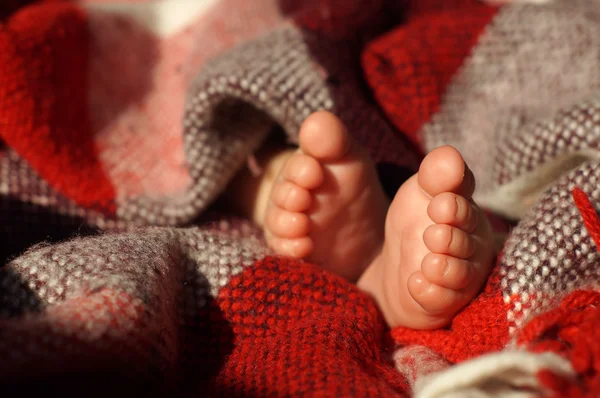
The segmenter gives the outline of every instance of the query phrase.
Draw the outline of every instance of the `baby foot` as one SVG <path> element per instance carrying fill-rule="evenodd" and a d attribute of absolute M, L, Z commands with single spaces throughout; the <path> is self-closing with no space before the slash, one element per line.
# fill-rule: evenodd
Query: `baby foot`
<path fill-rule="evenodd" d="M 277 253 L 315 262 L 351 281 L 358 281 L 358 286 L 373 296 L 390 326 L 404 326 L 419 329 L 431 329 L 446 325 L 456 313 L 478 293 L 490 270 L 493 254 L 491 229 L 484 214 L 470 199 L 475 185 L 474 178 L 458 151 L 451 147 L 439 147 L 425 158 L 418 173 L 403 184 L 390 206 L 380 185 L 374 168 L 367 154 L 352 140 L 339 120 L 327 112 L 320 112 L 310 116 L 302 126 L 299 139 L 300 150 L 284 157 L 285 163 L 272 186 L 263 225 L 267 242 Z"/>
<path fill-rule="evenodd" d="M 279 254 L 306 259 L 355 282 L 380 251 L 383 243 L 385 218 L 389 203 L 379 182 L 375 169 L 366 152 L 352 140 L 342 123 L 333 115 L 327 112 L 317 112 L 307 118 L 300 129 L 299 138 L 299 150 L 290 156 L 274 182 L 266 212 L 264 226 L 266 240 L 270 247 Z"/>
<path fill-rule="evenodd" d="M 471 200 L 475 185 L 474 178 L 459 152 L 454 148 L 447 146 L 435 149 L 423 160 L 418 173 L 402 185 L 390 206 L 386 221 L 384 246 L 376 259 L 372 262 L 358 282 L 358 286 L 375 298 L 389 325 L 393 327 L 398 325 L 418 329 L 433 329 L 447 325 L 452 317 L 478 293 L 487 278 L 493 259 L 492 231 L 485 215 Z"/>

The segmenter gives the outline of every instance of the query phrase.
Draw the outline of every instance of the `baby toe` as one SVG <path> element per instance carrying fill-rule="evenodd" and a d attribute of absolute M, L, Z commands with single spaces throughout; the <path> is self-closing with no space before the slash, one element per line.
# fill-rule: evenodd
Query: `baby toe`
<path fill-rule="evenodd" d="M 277 206 L 285 210 L 292 212 L 302 212 L 309 209 L 312 201 L 312 199 L 309 191 L 289 181 L 282 181 L 275 185 L 271 194 L 271 201 Z"/>
<path fill-rule="evenodd" d="M 461 229 L 444 224 L 433 224 L 426 228 L 423 234 L 423 240 L 428 249 L 433 253 L 444 254 L 463 259 L 471 258 L 475 251 L 475 243 L 470 235 Z"/>
<path fill-rule="evenodd" d="M 333 162 L 343 157 L 351 147 L 352 141 L 344 125 L 336 116 L 329 112 L 325 111 L 320 111 L 312 114 L 306 119 L 301 127 L 299 134 L 299 143 L 300 147 L 303 152 L 324 162 Z"/>
<path fill-rule="evenodd" d="M 301 153 L 297 153 L 290 158 L 284 167 L 283 174 L 284 179 L 308 190 L 312 190 L 317 188 L 323 184 L 324 178 L 324 173 L 321 165 L 315 158 Z"/>
<path fill-rule="evenodd" d="M 274 206 L 272 206 L 267 213 L 265 227 L 275 236 L 288 239 L 299 238 L 308 235 L 310 227 L 310 222 L 308 217 L 303 213 L 290 212 Z"/>
<path fill-rule="evenodd" d="M 462 292 L 455 290 L 446 288 L 431 282 L 422 273 L 418 271 L 412 274 L 408 280 L 408 290 L 413 299 L 430 315 L 436 315 L 439 319 L 440 325 L 446 324 L 448 320 L 456 311 L 462 307 L 464 299 Z"/>
<path fill-rule="evenodd" d="M 471 202 L 464 197 L 450 192 L 444 192 L 434 197 L 430 202 L 427 210 L 428 214 L 432 221 L 438 224 L 447 224 L 461 229 L 467 232 L 474 232 L 477 226 L 477 213 L 474 209 Z"/>
<path fill-rule="evenodd" d="M 420 166 L 417 176 L 419 185 L 423 191 L 433 198 L 443 192 L 453 192 L 469 198 L 472 195 L 475 188 L 475 179 L 459 151 L 451 146 L 443 146 L 435 149 L 428 154 L 423 160 Z"/>
<path fill-rule="evenodd" d="M 465 288 L 473 281 L 473 269 L 472 265 L 469 261 L 441 254 L 433 253 L 429 253 L 423 259 L 421 266 L 421 270 L 424 276 L 429 282 L 448 289 L 456 290 Z"/>
<path fill-rule="evenodd" d="M 277 237 L 270 234 L 266 234 L 267 245 L 279 255 L 302 259 L 307 257 L 312 253 L 314 246 L 312 239 L 306 236 L 304 237 L 293 239 L 289 239 Z"/>

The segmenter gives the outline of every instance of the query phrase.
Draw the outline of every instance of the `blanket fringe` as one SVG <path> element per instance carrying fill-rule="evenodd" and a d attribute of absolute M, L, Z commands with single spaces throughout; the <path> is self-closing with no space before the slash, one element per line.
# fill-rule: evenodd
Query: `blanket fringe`
<path fill-rule="evenodd" d="M 525 351 L 504 351 L 504 352 L 489 354 L 455 366 L 445 371 L 418 380 L 415 387 L 415 398 L 457 398 L 474 397 L 481 398 L 502 396 L 508 398 L 526 397 L 535 396 L 549 391 L 540 381 L 537 375 L 542 371 L 560 375 L 562 379 L 573 379 L 575 374 L 567 360 L 553 353 L 533 353 Z"/>

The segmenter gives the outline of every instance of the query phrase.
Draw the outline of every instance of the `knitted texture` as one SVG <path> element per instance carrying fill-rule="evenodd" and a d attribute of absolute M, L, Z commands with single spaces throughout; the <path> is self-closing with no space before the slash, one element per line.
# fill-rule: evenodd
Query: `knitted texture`
<path fill-rule="evenodd" d="M 366 396 L 399 395 L 408 388 L 382 350 L 386 345 L 383 322 L 372 302 L 353 286 L 312 266 L 269 256 L 259 233 L 246 222 L 229 218 L 181 230 L 172 226 L 190 225 L 203 214 L 274 126 L 280 125 L 292 143 L 305 116 L 321 108 L 335 111 L 378 161 L 416 169 L 419 158 L 364 98 L 358 68 L 358 38 L 378 24 L 382 5 L 373 1 L 366 10 L 359 2 L 304 2 L 302 6 L 269 1 L 253 2 L 223 0 L 204 10 L 187 1 L 157 3 L 43 2 L 17 10 L 0 29 L 0 132 L 3 142 L 0 164 L 2 258 L 15 258 L 0 270 L 0 381 L 3 391 L 18 390 L 20 394 L 54 391 L 64 395 L 201 396 L 296 395 Z M 64 243 L 32 245 L 41 241 L 71 239 Z"/>
<path fill-rule="evenodd" d="M 237 170 L 277 123 L 282 126 L 293 143 L 300 123 L 309 113 L 321 109 L 334 109 L 377 160 L 416 169 L 419 160 L 402 139 L 396 136 L 373 107 L 364 100 L 358 73 L 356 37 L 376 22 L 382 4 L 373 1 L 366 11 L 356 12 L 359 2 L 344 2 L 344 7 L 337 7 L 335 2 L 306 2 L 305 6 L 292 10 L 273 1 L 253 2 L 223 0 L 208 9 L 198 9 L 200 2 L 169 1 L 157 8 L 156 3 L 134 2 L 116 6 L 86 1 L 84 8 L 60 1 L 27 6 L 14 14 L 0 32 L 0 98 L 4 110 L 0 115 L 0 135 L 8 147 L 3 150 L 0 162 L 1 181 L 0 194 L 32 207 L 27 212 L 60 214 L 76 226 L 83 224 L 105 229 L 119 229 L 143 225 L 179 225 L 196 219 L 217 198 Z M 9 248 L 3 256 L 15 254 L 48 235 L 30 237 L 30 230 L 39 228 L 35 223 L 23 225 L 23 216 L 1 222 L 12 229 L 1 237 Z M 326 10 L 348 10 L 344 24 L 329 23 L 337 14 Z M 309 29 L 302 27 L 313 6 L 320 10 Z M 55 227 L 61 229 L 66 222 L 57 221 Z M 12 208 L 1 217 L 11 217 Z"/>
<path fill-rule="evenodd" d="M 597 238 L 600 229 L 595 210 L 600 199 L 594 137 L 597 125 L 595 21 L 593 1 L 558 2 L 538 7 L 510 5 L 498 10 L 470 0 L 406 2 L 402 24 L 369 44 L 362 53 L 364 73 L 383 112 L 367 96 L 359 68 L 361 45 L 391 17 L 398 4 L 341 0 L 289 1 L 183 1 L 130 1 L 40 2 L 17 9 L 16 1 L 1 9 L 0 42 L 0 247 L 7 264 L 0 270 L 0 389 L 21 394 L 54 392 L 70 396 L 406 396 L 503 396 L 512 391 L 596 396 L 600 390 L 597 365 Z M 478 199 L 495 211 L 522 218 L 511 234 L 482 293 L 457 315 L 448 329 L 427 332 L 396 328 L 389 335 L 374 303 L 353 285 L 310 264 L 274 256 L 265 247 L 259 231 L 245 221 L 207 211 L 247 159 L 277 125 L 293 144 L 304 117 L 321 108 L 335 112 L 380 166 L 395 166 L 394 172 L 416 169 L 421 153 L 445 142 L 461 148 L 479 180 Z M 401 132 L 390 128 L 383 113 Z"/>
<path fill-rule="evenodd" d="M 475 196 L 478 203 L 496 212 L 521 221 L 512 229 L 485 288 L 478 298 L 456 316 L 449 331 L 417 332 L 399 328 L 391 333 L 399 344 L 421 344 L 455 364 L 504 347 L 556 352 L 571 361 L 572 370 L 553 362 L 523 359 L 531 365 L 521 367 L 518 356 L 492 355 L 478 368 L 465 364 L 440 375 L 434 389 L 423 380 L 415 388 L 427 396 L 452 392 L 460 396 L 476 392 L 485 396 L 508 394 L 510 385 L 522 375 L 523 387 L 542 392 L 549 386 L 559 395 L 566 391 L 592 396 L 597 395 L 596 343 L 591 328 L 594 291 L 598 288 L 598 249 L 593 238 L 598 234 L 596 210 L 599 206 L 597 140 L 600 129 L 598 106 L 599 68 L 598 1 L 554 1 L 544 5 L 514 4 L 492 9 L 473 0 L 450 2 L 422 1 L 413 3 L 407 22 L 369 44 L 362 57 L 366 75 L 376 97 L 392 122 L 425 152 L 443 144 L 453 145 L 461 151 L 477 179 L 478 185 Z M 510 363 L 514 378 L 496 392 L 487 390 L 485 372 L 497 365 L 493 380 L 503 380 L 501 368 Z M 458 375 L 470 371 L 473 378 L 464 383 L 450 375 Z M 580 375 L 586 374 L 584 386 L 576 382 L 573 371 Z M 454 380 L 455 390 L 440 380 Z M 530 378 L 539 372 L 541 379 Z"/>
<path fill-rule="evenodd" d="M 600 49 L 599 24 L 595 23 L 598 10 L 598 1 L 555 1 L 545 5 L 517 4 L 503 7 L 499 10 L 487 7 L 474 0 L 463 0 L 440 5 L 435 1 L 416 2 L 421 12 L 406 24 L 370 44 L 362 57 L 367 77 L 390 118 L 399 129 L 422 143 L 424 152 L 443 144 L 453 145 L 461 151 L 478 181 L 475 199 L 482 205 L 512 218 L 522 218 L 544 189 L 563 172 L 594 156 L 599 128 L 597 100 L 600 73 L 596 67 Z M 399 97 L 389 93 L 401 93 L 407 90 L 411 93 L 402 98 L 416 97 L 406 106 L 388 104 L 403 103 Z M 436 28 L 423 32 L 424 19 L 437 21 Z M 420 54 L 413 56 L 409 49 L 419 48 Z M 412 75 L 417 75 L 419 83 L 413 81 Z"/>

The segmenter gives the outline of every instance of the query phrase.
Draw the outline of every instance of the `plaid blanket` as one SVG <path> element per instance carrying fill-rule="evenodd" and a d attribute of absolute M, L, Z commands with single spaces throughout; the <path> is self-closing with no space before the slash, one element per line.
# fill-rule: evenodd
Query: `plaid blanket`
<path fill-rule="evenodd" d="M 9 2 L 0 7 L 0 207 L 1 256 L 7 264 L 0 270 L 0 388 L 25 393 L 36 392 L 78 396 L 300 396 L 418 396 L 423 397 L 556 395 L 594 396 L 600 393 L 598 259 L 600 224 L 595 210 L 600 204 L 598 155 L 600 63 L 600 11 L 598 0 L 564 0 L 545 5 L 511 5 L 496 9 L 471 0 L 417 0 L 398 2 L 330 0 L 81 1 L 49 1 Z M 266 249 L 259 231 L 246 221 L 213 210 L 212 206 L 236 173 L 276 125 L 293 144 L 303 118 L 321 108 L 337 113 L 392 181 L 405 170 L 416 170 L 421 154 L 442 143 L 460 148 L 480 183 L 475 198 L 492 211 L 521 221 L 513 228 L 484 291 L 443 330 L 423 332 L 397 328 L 388 333 L 374 303 L 351 284 L 308 263 L 275 256 Z"/>

